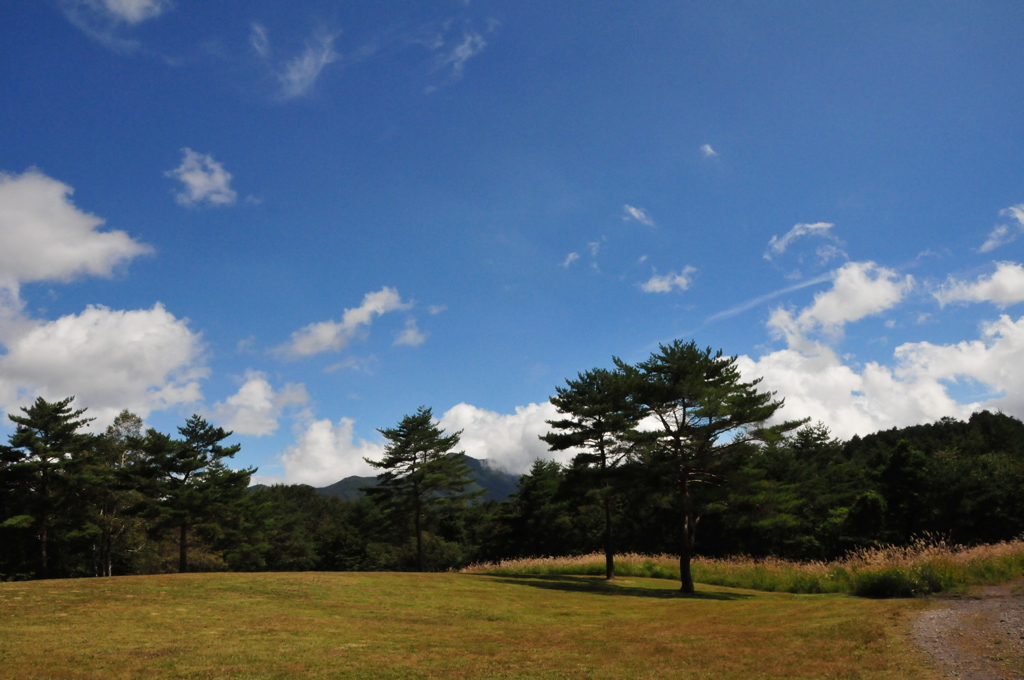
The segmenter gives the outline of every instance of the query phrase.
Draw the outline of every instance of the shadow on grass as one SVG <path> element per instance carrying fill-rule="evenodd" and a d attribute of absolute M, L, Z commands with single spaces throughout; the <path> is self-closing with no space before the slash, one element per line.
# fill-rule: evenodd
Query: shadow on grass
<path fill-rule="evenodd" d="M 753 598 L 754 594 L 710 591 L 703 592 L 699 590 L 693 594 L 685 594 L 676 589 L 655 588 L 632 586 L 620 581 L 609 582 L 599 578 L 564 575 L 497 575 L 479 574 L 493 581 L 508 584 L 571 592 L 585 592 L 604 595 L 640 597 L 662 599 L 733 600 L 741 600 Z"/>

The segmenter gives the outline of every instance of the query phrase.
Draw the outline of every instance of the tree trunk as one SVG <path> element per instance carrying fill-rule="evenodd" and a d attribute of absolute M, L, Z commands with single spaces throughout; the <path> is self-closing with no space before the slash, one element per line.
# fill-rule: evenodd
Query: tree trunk
<path fill-rule="evenodd" d="M 39 535 L 40 539 L 40 561 L 39 578 L 44 579 L 48 578 L 49 574 L 48 563 L 48 514 L 44 509 L 41 519 L 41 526 Z"/>
<path fill-rule="evenodd" d="M 680 483 L 683 503 L 682 514 L 682 521 L 680 541 L 680 568 L 681 592 L 691 594 L 695 592 L 694 584 L 691 573 L 691 558 L 695 527 L 692 514 L 692 504 L 688 487 L 688 477 L 685 473 Z"/>
<path fill-rule="evenodd" d="M 417 546 L 417 568 L 419 572 L 424 572 L 424 554 L 422 538 L 421 521 L 421 504 L 418 498 L 417 499 L 415 513 L 415 527 Z"/>
<path fill-rule="evenodd" d="M 186 522 L 183 522 L 180 528 L 179 557 L 179 573 L 186 573 L 188 570 L 187 555 L 187 541 L 188 527 Z"/>
<path fill-rule="evenodd" d="M 40 529 L 39 533 L 40 543 L 40 557 L 38 578 L 45 579 L 49 577 L 48 558 L 48 541 L 49 515 L 47 506 L 49 501 L 48 486 L 48 477 L 44 469 L 42 476 L 41 483 L 40 495 L 43 504 L 40 519 Z"/>
<path fill-rule="evenodd" d="M 612 517 L 611 498 L 606 495 L 604 500 L 605 522 L 605 526 L 604 545 L 606 561 L 606 579 L 611 580 L 615 578 Z"/>

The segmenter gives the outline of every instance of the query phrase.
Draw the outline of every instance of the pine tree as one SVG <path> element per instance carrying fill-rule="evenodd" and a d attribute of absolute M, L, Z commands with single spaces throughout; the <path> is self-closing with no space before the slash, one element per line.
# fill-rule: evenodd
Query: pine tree
<path fill-rule="evenodd" d="M 4 485 L 23 496 L 25 514 L 20 516 L 22 526 L 34 527 L 38 548 L 37 574 L 39 578 L 48 578 L 52 572 L 51 546 L 54 540 L 53 529 L 60 519 L 61 513 L 72 507 L 78 481 L 76 475 L 91 441 L 91 436 L 80 431 L 91 419 L 80 418 L 86 409 L 73 410 L 70 406 L 74 396 L 53 403 L 39 397 L 28 407 L 22 407 L 25 416 L 8 415 L 16 425 L 16 429 L 9 439 L 9 445 L 0 454 L 0 474 L 7 481 Z"/>
<path fill-rule="evenodd" d="M 384 471 L 377 476 L 379 483 L 377 487 L 365 489 L 367 495 L 380 505 L 391 518 L 412 518 L 417 547 L 417 570 L 425 571 L 423 531 L 428 512 L 433 506 L 463 502 L 483 492 L 464 493 L 465 487 L 472 482 L 471 472 L 461 452 L 453 452 L 460 439 L 461 431 L 448 435 L 434 423 L 431 408 L 420 407 L 415 414 L 405 416 L 396 427 L 377 430 L 388 440 L 382 461 L 366 460 L 372 467 Z"/>
<path fill-rule="evenodd" d="M 714 354 L 710 348 L 700 350 L 693 341 L 687 343 L 677 340 L 661 347 L 648 360 L 632 367 L 617 360 L 617 364 L 632 380 L 634 394 L 658 425 L 658 430 L 649 433 L 650 464 L 673 488 L 679 505 L 681 526 L 679 542 L 681 591 L 694 593 L 690 564 L 698 525 L 701 515 L 694 501 L 694 484 L 725 482 L 731 457 L 752 443 L 775 440 L 806 421 L 793 421 L 771 426 L 764 425 L 783 404 L 783 400 L 774 400 L 772 392 L 759 392 L 756 388 L 760 381 L 743 382 L 734 357 L 723 357 L 721 350 Z"/>
<path fill-rule="evenodd" d="M 215 524 L 232 515 L 238 504 L 244 501 L 250 478 L 257 468 L 233 470 L 226 466 L 225 459 L 233 457 L 240 449 L 240 445 L 221 446 L 220 442 L 229 437 L 232 433 L 211 425 L 199 415 L 193 415 L 179 431 L 183 439 L 177 440 L 151 429 L 142 442 L 142 448 L 147 457 L 145 474 L 148 479 L 148 490 L 152 503 L 147 514 L 157 522 L 157 526 L 177 529 L 179 544 L 179 573 L 188 572 L 188 539 L 190 530 L 200 524 L 211 522 Z"/>
<path fill-rule="evenodd" d="M 567 379 L 565 387 L 556 387 L 556 395 L 550 401 L 566 419 L 547 421 L 556 431 L 540 436 L 553 450 L 582 449 L 586 450 L 575 456 L 573 463 L 576 470 L 591 472 L 589 481 L 600 500 L 604 511 L 604 548 L 606 559 L 606 579 L 614 579 L 613 504 L 621 471 L 620 465 L 627 459 L 637 439 L 635 428 L 643 412 L 633 399 L 623 372 L 618 370 L 594 369 L 580 374 L 575 380 Z"/>

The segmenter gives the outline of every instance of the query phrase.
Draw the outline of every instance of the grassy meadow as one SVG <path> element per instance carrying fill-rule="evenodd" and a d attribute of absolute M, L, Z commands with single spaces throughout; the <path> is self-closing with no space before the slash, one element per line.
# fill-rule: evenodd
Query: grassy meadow
<path fill-rule="evenodd" d="M 908 546 L 879 548 L 855 551 L 844 559 L 832 562 L 798 562 L 772 558 L 762 559 L 735 557 L 724 559 L 697 558 L 690 564 L 694 580 L 701 583 L 771 592 L 804 593 L 845 593 L 867 597 L 910 597 L 1005 582 L 1024 576 L 1024 541 L 1018 540 L 971 547 L 951 546 L 940 540 L 924 538 Z M 573 557 L 512 559 L 498 563 L 474 565 L 461 570 L 465 573 L 508 575 L 604 575 L 605 555 L 596 553 Z M 616 556 L 616 575 L 679 580 L 678 556 L 625 554 Z"/>
<path fill-rule="evenodd" d="M 905 639 L 909 618 L 928 604 L 921 600 L 869 600 L 840 595 L 793 595 L 701 585 L 697 596 L 681 597 L 670 580 L 626 577 L 608 585 L 598 578 L 572 575 L 520 576 L 456 574 L 310 572 L 281 574 L 195 574 L 0 583 L 0 678 L 36 679 L 203 678 L 744 678 L 936 678 Z"/>

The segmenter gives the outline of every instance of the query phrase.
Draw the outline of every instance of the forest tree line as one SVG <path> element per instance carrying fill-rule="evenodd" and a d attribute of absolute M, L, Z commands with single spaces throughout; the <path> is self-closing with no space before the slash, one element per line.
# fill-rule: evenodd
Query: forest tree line
<path fill-rule="evenodd" d="M 1024 534 L 1024 422 L 1001 413 L 979 412 L 966 421 L 951 419 L 837 441 L 824 424 L 786 423 L 769 428 L 762 424 L 781 406 L 771 394 L 741 381 L 731 358 L 679 342 L 664 346 L 645 363 L 586 371 L 559 388 L 552 400 L 562 415 L 544 438 L 552 448 L 578 451 L 570 464 L 537 460 L 508 501 L 483 500 L 465 490 L 469 473 L 458 451 L 458 433 L 443 433 L 424 408 L 383 432 L 388 443 L 384 460 L 374 461 L 383 483 L 356 501 L 323 496 L 310 486 L 287 484 L 248 490 L 252 469 L 233 470 L 226 464 L 239 448 L 222 444 L 231 434 L 194 415 L 172 436 L 144 429 L 141 419 L 125 411 L 103 433 L 88 434 L 86 412 L 73 409 L 71 398 L 52 403 L 39 398 L 12 418 L 16 429 L 0 452 L 0 579 L 14 579 L 156 573 L 179 571 L 440 570 L 508 558 L 609 552 L 774 556 L 795 559 L 832 559 L 858 548 L 906 542 L 930 532 L 960 545 L 1005 540 Z"/>

